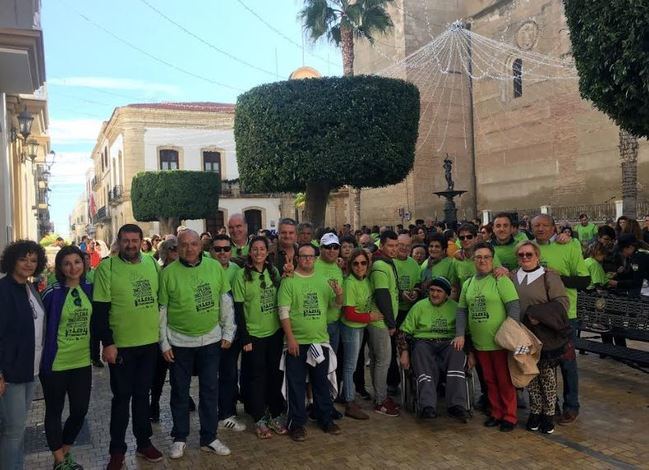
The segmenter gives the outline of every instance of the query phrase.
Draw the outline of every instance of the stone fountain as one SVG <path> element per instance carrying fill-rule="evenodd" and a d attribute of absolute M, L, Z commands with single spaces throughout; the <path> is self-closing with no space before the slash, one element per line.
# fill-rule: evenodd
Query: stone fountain
<path fill-rule="evenodd" d="M 462 190 L 454 190 L 454 182 L 452 178 L 452 167 L 453 163 L 447 155 L 444 161 L 443 166 L 445 173 L 445 177 L 447 184 L 447 190 L 434 192 L 439 197 L 445 197 L 444 212 L 444 221 L 448 227 L 453 227 L 457 222 L 457 209 L 454 200 L 455 196 L 460 196 L 468 191 Z"/>

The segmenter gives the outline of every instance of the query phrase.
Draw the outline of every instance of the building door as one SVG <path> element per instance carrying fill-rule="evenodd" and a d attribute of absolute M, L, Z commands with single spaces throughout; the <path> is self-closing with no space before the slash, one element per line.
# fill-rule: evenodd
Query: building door
<path fill-rule="evenodd" d="M 248 233 L 256 235 L 258 230 L 262 228 L 262 214 L 260 210 L 256 209 L 249 209 L 244 212 L 244 216 L 248 227 Z"/>
<path fill-rule="evenodd" d="M 225 226 L 224 223 L 224 212 L 219 210 L 216 215 L 217 216 L 206 218 L 205 221 L 205 231 L 210 233 L 213 237 L 217 234 L 219 229 Z"/>

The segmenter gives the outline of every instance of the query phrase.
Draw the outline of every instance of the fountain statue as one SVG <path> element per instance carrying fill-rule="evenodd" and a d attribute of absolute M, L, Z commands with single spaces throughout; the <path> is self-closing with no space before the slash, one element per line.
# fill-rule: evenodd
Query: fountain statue
<path fill-rule="evenodd" d="M 453 163 L 448 154 L 447 155 L 443 162 L 443 166 L 445 174 L 445 178 L 447 183 L 447 190 L 434 192 L 439 197 L 443 197 L 446 199 L 444 207 L 444 222 L 450 227 L 454 226 L 457 222 L 457 209 L 453 197 L 460 196 L 468 191 L 462 190 L 454 190 L 454 182 L 452 178 L 452 167 Z"/>

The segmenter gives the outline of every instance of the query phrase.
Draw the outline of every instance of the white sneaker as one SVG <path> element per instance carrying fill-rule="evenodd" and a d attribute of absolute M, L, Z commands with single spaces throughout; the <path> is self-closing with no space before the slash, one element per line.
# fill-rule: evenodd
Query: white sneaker
<path fill-rule="evenodd" d="M 218 422 L 218 427 L 239 432 L 246 431 L 246 425 L 238 420 L 236 416 L 233 415 L 225 419 Z"/>
<path fill-rule="evenodd" d="M 218 455 L 225 456 L 230 455 L 231 453 L 230 449 L 217 438 L 206 446 L 201 446 L 201 451 L 207 452 L 214 453 Z"/>
<path fill-rule="evenodd" d="M 169 456 L 172 459 L 179 459 L 183 457 L 184 455 L 184 451 L 186 447 L 186 443 L 181 441 L 177 441 L 173 442 L 170 449 Z"/>

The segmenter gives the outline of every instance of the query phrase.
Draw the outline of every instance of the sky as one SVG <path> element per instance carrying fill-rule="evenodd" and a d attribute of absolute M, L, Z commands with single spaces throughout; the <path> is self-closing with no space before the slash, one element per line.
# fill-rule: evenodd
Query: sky
<path fill-rule="evenodd" d="M 51 216 L 56 232 L 67 238 L 69 231 L 68 217 L 84 190 L 85 174 L 91 163 L 90 156 L 102 122 L 109 119 L 115 107 L 131 103 L 173 101 L 209 101 L 235 103 L 238 95 L 257 85 L 286 79 L 291 72 L 302 65 L 312 66 L 325 75 L 342 75 L 342 68 L 339 50 L 323 41 L 314 45 L 303 39 L 301 25 L 297 15 L 302 6 L 302 0 L 112 0 L 108 2 L 64 0 L 46 0 L 41 5 L 48 93 L 51 147 L 57 153 L 50 183 Z"/>

